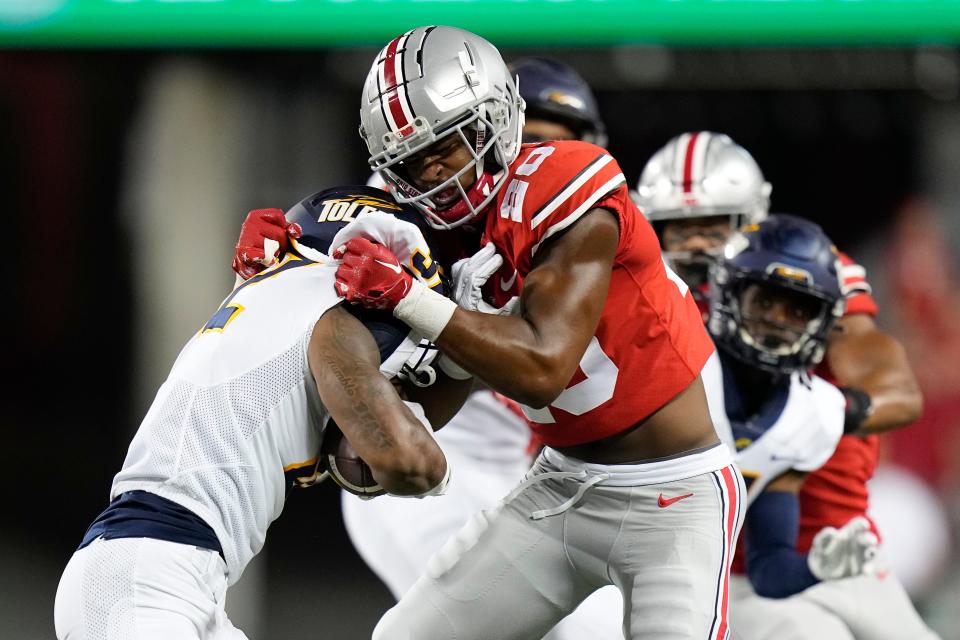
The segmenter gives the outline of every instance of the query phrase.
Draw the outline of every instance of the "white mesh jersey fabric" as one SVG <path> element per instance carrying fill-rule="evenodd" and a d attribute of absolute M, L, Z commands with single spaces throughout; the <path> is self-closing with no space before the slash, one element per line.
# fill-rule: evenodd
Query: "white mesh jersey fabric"
<path fill-rule="evenodd" d="M 736 461 L 748 483 L 747 502 L 751 503 L 770 481 L 789 470 L 812 471 L 822 466 L 833 453 L 842 435 L 845 401 L 843 395 L 835 386 L 816 376 L 805 382 L 798 373 L 791 375 L 788 399 L 781 413 L 772 426 L 749 442 L 741 442 Z M 721 439 L 728 444 L 734 441 L 731 426 L 725 414 L 721 416 L 711 412 Z"/>
<path fill-rule="evenodd" d="M 335 263 L 290 265 L 242 286 L 229 296 L 210 322 L 186 344 L 132 441 L 122 470 L 115 477 L 110 497 L 135 489 L 148 490 L 190 509 L 214 529 L 223 548 L 230 584 L 238 580 L 246 564 L 262 547 L 269 524 L 281 513 L 286 493 L 285 468 L 300 466 L 317 457 L 320 429 L 326 416 L 307 363 L 307 349 L 314 324 L 324 312 L 339 302 L 333 289 Z"/>
<path fill-rule="evenodd" d="M 88 558 L 83 569 L 81 594 L 83 623 L 88 640 L 134 640 L 132 619 L 134 614 L 134 576 L 141 539 L 121 540 L 122 544 L 100 545 L 90 545 Z"/>

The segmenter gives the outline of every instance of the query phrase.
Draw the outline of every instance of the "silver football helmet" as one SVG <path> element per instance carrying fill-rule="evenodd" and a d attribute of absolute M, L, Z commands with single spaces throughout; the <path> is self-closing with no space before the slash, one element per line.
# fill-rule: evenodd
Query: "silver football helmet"
<path fill-rule="evenodd" d="M 730 216 L 734 229 L 749 223 L 758 223 L 767 217 L 772 187 L 765 179 L 758 165 L 750 154 L 727 135 L 705 131 L 683 133 L 673 138 L 652 156 L 645 166 L 633 197 L 649 221 L 657 221 L 714 216 Z"/>
<path fill-rule="evenodd" d="M 524 103 L 498 50 L 486 40 L 470 32 L 448 26 L 428 26 L 416 28 L 394 39 L 378 54 L 366 79 L 362 95 L 360 134 L 368 146 L 370 168 L 381 173 L 399 202 L 414 204 L 434 228 L 447 229 L 461 225 L 478 216 L 495 197 L 505 181 L 509 164 L 516 158 L 520 150 Z M 404 171 L 404 160 L 451 134 L 459 136 L 473 156 L 472 161 L 443 183 L 422 193 Z M 456 186 L 461 196 L 454 203 L 439 207 L 433 197 Z M 469 190 L 461 186 L 459 178 L 469 171 L 475 172 L 475 183 Z"/>
<path fill-rule="evenodd" d="M 726 237 L 744 224 L 758 223 L 768 216 L 771 185 L 765 181 L 760 168 L 750 154 L 727 135 L 705 131 L 683 133 L 673 138 L 650 158 L 644 169 L 633 197 L 642 212 L 652 223 L 718 217 L 726 217 L 729 223 L 726 231 L 712 240 L 715 246 L 684 250 L 664 250 L 663 254 L 669 265 L 694 291 L 697 296 L 706 282 L 709 268 L 718 256 Z M 696 223 L 673 230 L 677 234 L 703 235 Z M 664 235 L 664 229 L 657 228 L 658 235 Z"/>

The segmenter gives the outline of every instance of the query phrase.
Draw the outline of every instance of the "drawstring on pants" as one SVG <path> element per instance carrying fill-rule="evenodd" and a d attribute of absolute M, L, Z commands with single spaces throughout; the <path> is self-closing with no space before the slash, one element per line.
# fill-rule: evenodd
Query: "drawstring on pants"
<path fill-rule="evenodd" d="M 560 514 L 574 506 L 590 488 L 608 478 L 609 474 L 601 473 L 588 478 L 585 470 L 575 472 L 571 471 L 562 471 L 546 472 L 526 478 L 507 496 L 504 502 L 508 502 L 514 499 L 527 488 L 533 484 L 541 481 L 553 479 L 564 480 L 585 480 L 572 497 L 553 508 L 535 511 L 530 514 L 531 519 L 538 520 Z"/>

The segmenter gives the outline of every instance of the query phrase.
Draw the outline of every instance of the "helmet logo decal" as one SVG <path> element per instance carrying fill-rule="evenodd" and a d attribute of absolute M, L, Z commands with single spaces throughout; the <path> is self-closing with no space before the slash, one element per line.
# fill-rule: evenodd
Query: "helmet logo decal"
<path fill-rule="evenodd" d="M 577 96 L 564 92 L 555 90 L 548 93 L 546 97 L 548 101 L 563 105 L 572 107 L 579 110 L 584 110 L 586 106 L 583 100 Z"/>
<path fill-rule="evenodd" d="M 768 266 L 767 271 L 773 275 L 789 280 L 800 281 L 813 285 L 814 283 L 812 275 L 806 270 L 793 267 L 783 264 L 773 263 Z"/>
<path fill-rule="evenodd" d="M 346 198 L 335 198 L 321 201 L 321 210 L 317 218 L 318 223 L 343 221 L 348 223 L 360 215 L 382 209 L 400 211 L 400 207 L 394 203 L 379 199 L 362 196 L 354 196 Z"/>

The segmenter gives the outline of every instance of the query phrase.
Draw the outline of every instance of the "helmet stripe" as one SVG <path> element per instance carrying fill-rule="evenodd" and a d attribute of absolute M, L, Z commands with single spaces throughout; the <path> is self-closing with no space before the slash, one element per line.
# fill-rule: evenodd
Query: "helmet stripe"
<path fill-rule="evenodd" d="M 700 132 L 695 132 L 690 135 L 686 145 L 684 161 L 683 188 L 683 193 L 691 193 L 693 182 L 693 162 L 696 143 L 699 136 Z"/>
<path fill-rule="evenodd" d="M 403 80 L 403 53 L 408 34 L 404 34 L 394 39 L 387 47 L 384 60 L 382 64 L 383 82 L 383 87 L 386 91 L 387 107 L 386 112 L 388 123 L 393 131 L 398 131 L 408 126 L 413 119 L 412 110 L 408 102 Z"/>

